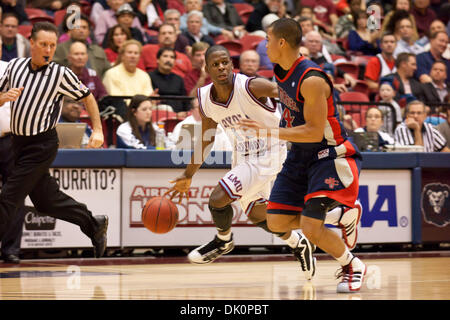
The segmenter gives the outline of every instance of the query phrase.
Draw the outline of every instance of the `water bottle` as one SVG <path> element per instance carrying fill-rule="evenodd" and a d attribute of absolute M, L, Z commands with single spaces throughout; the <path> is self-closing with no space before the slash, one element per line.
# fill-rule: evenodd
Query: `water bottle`
<path fill-rule="evenodd" d="M 156 133 L 156 150 L 164 150 L 165 148 L 165 136 L 164 123 L 158 123 L 158 129 Z"/>

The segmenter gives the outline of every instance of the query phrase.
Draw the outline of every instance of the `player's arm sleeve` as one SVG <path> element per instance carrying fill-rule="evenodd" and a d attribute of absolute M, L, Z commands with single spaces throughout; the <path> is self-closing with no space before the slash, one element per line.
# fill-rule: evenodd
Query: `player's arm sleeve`
<path fill-rule="evenodd" d="M 77 101 L 86 97 L 91 93 L 88 87 L 83 84 L 78 78 L 69 68 L 63 67 L 64 72 L 62 80 L 59 89 L 59 93 L 69 97 Z"/>

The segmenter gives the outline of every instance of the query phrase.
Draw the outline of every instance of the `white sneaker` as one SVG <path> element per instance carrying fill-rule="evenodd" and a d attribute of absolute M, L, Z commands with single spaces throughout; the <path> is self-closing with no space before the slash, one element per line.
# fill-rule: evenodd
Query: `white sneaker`
<path fill-rule="evenodd" d="M 214 239 L 208 243 L 197 248 L 193 250 L 188 254 L 188 258 L 191 263 L 198 264 L 207 264 L 212 262 L 221 256 L 228 253 L 234 249 L 234 244 L 232 236 L 229 241 L 224 241 L 220 239 L 216 235 Z"/>
<path fill-rule="evenodd" d="M 307 280 L 311 280 L 315 274 L 316 266 L 316 258 L 312 255 L 316 248 L 316 246 L 309 241 L 303 234 L 299 234 L 300 238 L 296 248 L 292 249 L 293 254 L 300 263 L 302 271 L 303 271 Z"/>
<path fill-rule="evenodd" d="M 342 267 L 339 274 L 338 273 L 337 278 L 342 278 L 341 282 L 337 286 L 337 293 L 347 293 L 356 292 L 360 290 L 362 285 L 364 276 L 367 270 L 365 264 L 361 260 L 356 257 L 354 257 L 348 265 Z"/>
<path fill-rule="evenodd" d="M 359 201 L 356 201 L 355 208 L 346 208 L 342 210 L 342 213 L 338 223 L 338 225 L 341 229 L 342 233 L 342 238 L 349 250 L 353 250 L 357 244 L 358 230 L 358 225 L 360 221 L 362 212 L 362 207 Z"/>

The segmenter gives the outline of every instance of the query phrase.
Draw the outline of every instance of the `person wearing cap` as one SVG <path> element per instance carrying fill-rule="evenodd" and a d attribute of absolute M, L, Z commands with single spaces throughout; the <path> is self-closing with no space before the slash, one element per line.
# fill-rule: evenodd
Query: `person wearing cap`
<path fill-rule="evenodd" d="M 137 28 L 132 26 L 135 16 L 136 18 L 136 13 L 132 9 L 132 8 L 129 4 L 125 4 L 116 12 L 117 24 L 118 24 L 128 28 L 131 34 L 132 39 L 134 39 L 144 44 L 148 42 L 144 39 L 145 35 Z M 103 48 L 106 48 L 109 32 L 116 26 L 111 26 L 108 30 L 103 40 L 102 44 Z"/>
<path fill-rule="evenodd" d="M 106 10 L 100 15 L 95 27 L 94 33 L 97 43 L 102 43 L 108 29 L 114 26 L 118 23 L 117 19 L 117 15 L 120 15 L 122 13 L 129 13 L 134 11 L 131 6 L 123 0 L 117 0 L 113 1 L 111 0 L 107 0 L 108 4 L 110 5 L 110 9 Z M 143 33 L 144 31 L 140 22 L 138 18 L 134 16 L 131 26 L 138 29 Z M 116 3 L 121 2 L 122 4 L 117 8 L 116 6 L 112 6 L 112 3 Z"/>

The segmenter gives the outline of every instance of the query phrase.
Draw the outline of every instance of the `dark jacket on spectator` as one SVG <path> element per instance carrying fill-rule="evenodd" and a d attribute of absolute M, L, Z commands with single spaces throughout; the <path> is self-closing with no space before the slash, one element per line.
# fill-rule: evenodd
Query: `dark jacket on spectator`
<path fill-rule="evenodd" d="M 418 81 L 414 78 L 410 78 L 409 80 L 412 94 L 419 100 L 423 101 L 426 100 L 425 90 L 423 84 Z M 393 83 L 397 93 L 395 100 L 400 99 L 405 95 L 405 91 L 403 83 L 398 73 L 395 73 L 391 75 L 395 78 L 394 79 Z"/>
<path fill-rule="evenodd" d="M 262 20 L 266 15 L 270 13 L 270 11 L 267 5 L 263 2 L 260 2 L 255 5 L 255 9 L 251 14 L 247 22 L 245 29 L 249 32 L 251 32 L 259 30 L 263 30 L 262 24 Z"/>
<path fill-rule="evenodd" d="M 214 25 L 228 30 L 232 30 L 234 26 L 244 25 L 237 11 L 233 5 L 225 1 L 226 11 L 224 16 L 213 2 L 209 2 L 203 5 L 203 13 L 205 17 L 210 23 Z"/>
<path fill-rule="evenodd" d="M 19 25 L 24 24 L 24 22 L 29 22 L 29 20 L 24 8 L 26 8 L 19 2 L 17 2 L 17 3 L 14 7 L 8 4 L 0 3 L 1 9 L 2 7 L 2 12 L 3 14 L 8 13 L 13 13 L 17 15 L 19 19 Z"/>
<path fill-rule="evenodd" d="M 437 102 L 435 103 L 441 102 L 440 97 L 436 89 L 432 83 L 430 82 L 423 84 L 425 96 L 425 101 L 428 102 Z M 447 96 L 448 94 L 449 96 L 450 92 L 448 85 L 447 86 Z"/>
<path fill-rule="evenodd" d="M 211 46 L 215 45 L 215 42 L 213 38 L 208 35 L 202 35 L 202 37 L 199 41 L 207 43 Z M 196 42 L 196 39 L 188 32 L 183 32 L 182 35 L 186 37 L 188 39 L 190 47 L 191 46 Z"/>

